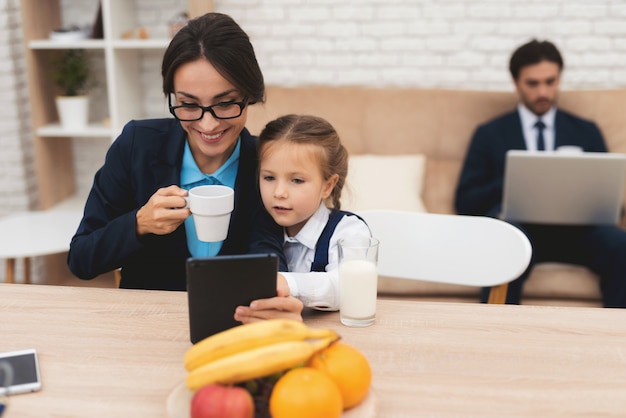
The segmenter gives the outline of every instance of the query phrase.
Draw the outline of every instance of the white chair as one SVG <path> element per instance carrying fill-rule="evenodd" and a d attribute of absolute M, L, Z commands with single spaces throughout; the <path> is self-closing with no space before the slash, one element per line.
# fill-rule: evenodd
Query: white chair
<path fill-rule="evenodd" d="M 30 261 L 32 257 L 56 254 L 68 251 L 70 242 L 81 219 L 82 214 L 80 210 L 53 209 L 43 211 L 28 211 L 13 214 L 0 218 L 0 258 L 6 258 L 6 274 L 5 281 L 12 284 L 15 280 L 15 263 L 17 258 L 23 258 L 24 266 L 24 283 L 30 283 Z"/>
<path fill-rule="evenodd" d="M 425 213 L 390 210 L 365 210 L 357 213 L 368 223 L 374 237 L 379 238 L 379 275 L 387 277 L 492 288 L 490 292 L 489 303 L 505 303 L 509 282 L 520 276 L 526 270 L 531 258 L 532 250 L 529 240 L 519 229 L 503 221 L 487 217 Z"/>

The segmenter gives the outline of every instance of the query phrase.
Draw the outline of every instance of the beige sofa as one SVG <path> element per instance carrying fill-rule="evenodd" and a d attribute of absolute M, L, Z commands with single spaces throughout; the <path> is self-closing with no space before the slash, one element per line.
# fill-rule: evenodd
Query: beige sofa
<path fill-rule="evenodd" d="M 514 108 L 517 96 L 512 92 L 491 92 L 406 88 L 321 87 L 317 86 L 288 88 L 269 86 L 266 103 L 249 107 L 248 127 L 253 133 L 258 134 L 266 122 L 280 115 L 290 113 L 308 113 L 324 117 L 335 126 L 351 155 L 375 154 L 388 155 L 424 154 L 426 159 L 421 197 L 427 211 L 437 213 L 453 213 L 453 195 L 471 134 L 477 125 Z M 601 306 L 597 277 L 585 268 L 572 265 L 544 263 L 535 268 L 525 287 L 523 304 L 552 304 Z M 604 91 L 565 91 L 560 94 L 560 107 L 597 122 L 604 134 L 610 151 L 626 153 L 626 118 L 622 112 L 626 99 L 626 90 L 608 90 Z M 380 285 L 380 293 L 423 298 L 465 301 L 477 301 L 479 293 L 477 289 L 458 286 L 388 279 L 382 278 Z M 392 187 L 397 179 L 388 183 Z"/>

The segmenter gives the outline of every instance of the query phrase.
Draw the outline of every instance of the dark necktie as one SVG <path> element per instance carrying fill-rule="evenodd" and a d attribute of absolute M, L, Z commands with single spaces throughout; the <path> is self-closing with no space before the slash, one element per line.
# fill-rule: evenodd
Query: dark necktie
<path fill-rule="evenodd" d="M 544 151 L 545 149 L 545 143 L 544 138 L 543 131 L 546 126 L 541 120 L 538 120 L 534 125 L 537 129 L 537 150 L 540 151 Z"/>

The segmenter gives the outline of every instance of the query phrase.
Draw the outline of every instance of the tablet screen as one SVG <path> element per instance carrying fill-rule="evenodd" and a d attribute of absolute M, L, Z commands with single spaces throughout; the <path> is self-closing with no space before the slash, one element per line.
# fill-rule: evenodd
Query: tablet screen
<path fill-rule="evenodd" d="M 278 258 L 273 254 L 248 254 L 246 255 L 221 256 L 201 258 L 188 258 L 186 265 L 186 271 L 189 313 L 190 336 L 191 342 L 195 343 L 206 337 L 227 329 L 242 324 L 234 319 L 234 313 L 237 306 L 248 306 L 253 300 L 276 297 Z"/>

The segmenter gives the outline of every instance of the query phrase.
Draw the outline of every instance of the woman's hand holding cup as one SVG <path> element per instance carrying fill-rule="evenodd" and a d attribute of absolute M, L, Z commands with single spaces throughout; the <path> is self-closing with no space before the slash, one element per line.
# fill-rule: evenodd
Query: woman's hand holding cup
<path fill-rule="evenodd" d="M 205 185 L 192 188 L 189 192 L 177 186 L 173 185 L 158 190 L 137 213 L 137 235 L 143 235 L 149 233 L 160 235 L 172 233 L 189 215 L 193 213 L 196 232 L 199 240 L 209 242 L 225 241 L 227 235 L 231 213 L 234 207 L 234 190 L 230 187 L 219 185 Z"/>
<path fill-rule="evenodd" d="M 191 213 L 186 207 L 185 197 L 189 192 L 175 185 L 166 187 L 158 189 L 150 198 L 146 204 L 138 210 L 136 217 L 136 230 L 138 235 L 144 235 L 150 233 L 159 235 L 163 235 L 171 233 L 178 228 Z"/>

